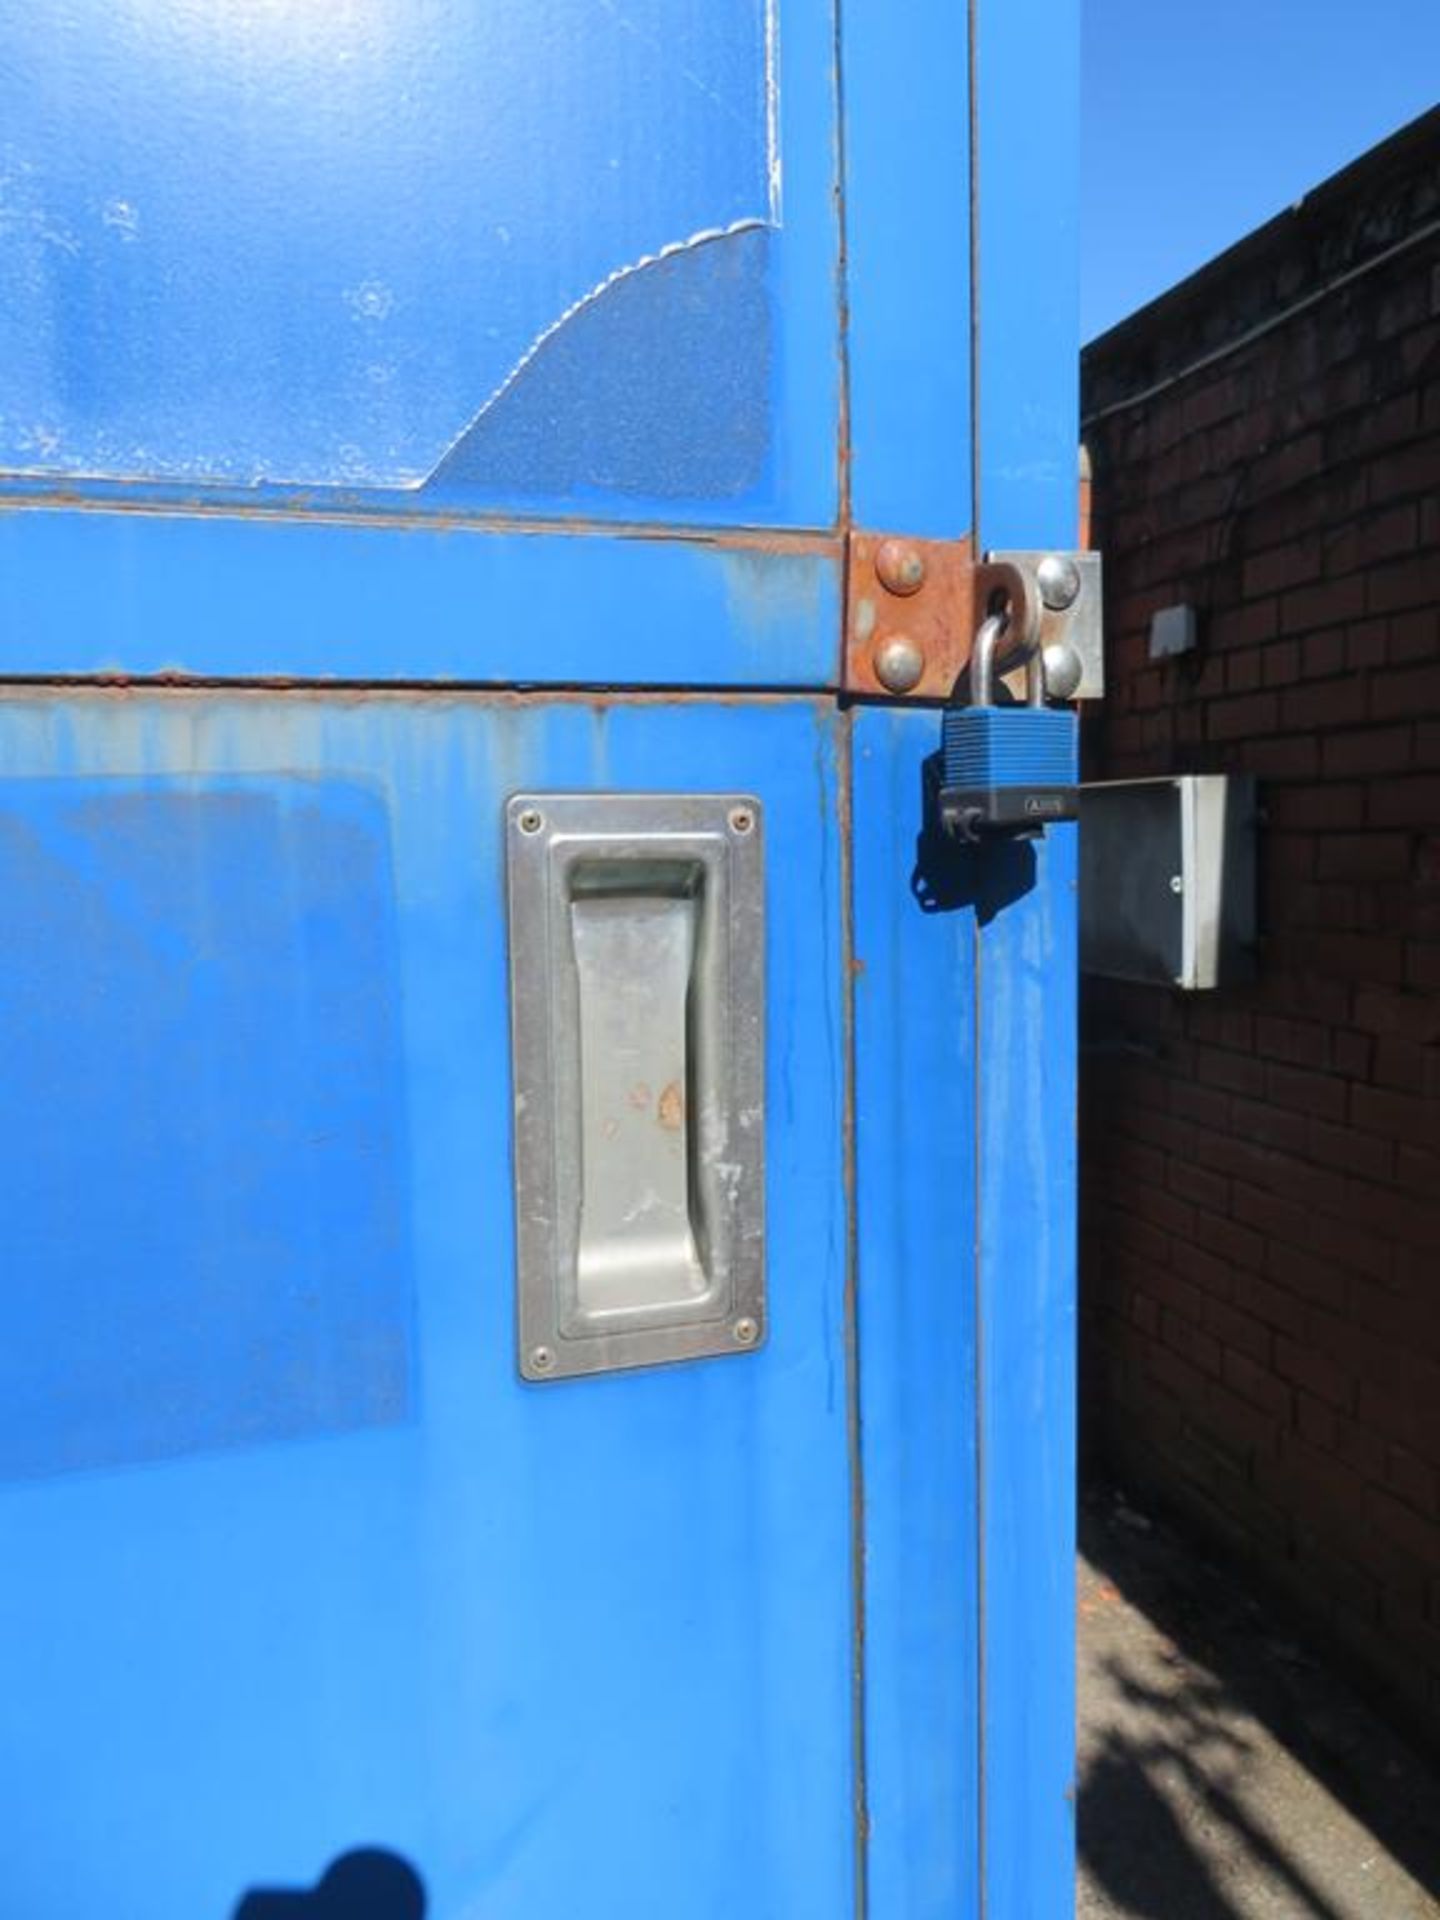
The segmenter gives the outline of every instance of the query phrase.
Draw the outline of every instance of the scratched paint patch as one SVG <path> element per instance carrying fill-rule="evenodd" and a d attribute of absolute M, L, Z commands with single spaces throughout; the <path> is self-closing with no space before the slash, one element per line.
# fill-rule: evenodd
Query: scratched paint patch
<path fill-rule="evenodd" d="M 0 1242 L 8 1321 L 0 1352 L 0 1474 L 14 1478 L 105 1467 L 403 1421 L 411 1411 L 411 1286 L 406 1243 L 398 989 L 385 810 L 374 796 L 350 785 L 269 778 L 229 782 L 10 780 L 0 785 L 0 890 L 23 905 L 0 948 L 0 1151 L 6 1171 Z"/>
<path fill-rule="evenodd" d="M 771 360 L 766 227 L 757 224 L 699 238 L 617 278 L 565 317 L 481 413 L 433 477 L 436 491 L 458 499 L 473 489 L 500 489 L 511 496 L 582 499 L 610 494 L 665 499 L 738 497 L 762 482 L 769 446 Z"/>
<path fill-rule="evenodd" d="M 775 28 L 768 0 L 538 0 L 501 7 L 468 0 L 367 0 L 361 5 L 144 5 L 69 0 L 60 8 L 0 9 L 0 472 L 189 484 L 417 488 L 562 317 L 623 272 L 698 234 L 779 219 Z"/>

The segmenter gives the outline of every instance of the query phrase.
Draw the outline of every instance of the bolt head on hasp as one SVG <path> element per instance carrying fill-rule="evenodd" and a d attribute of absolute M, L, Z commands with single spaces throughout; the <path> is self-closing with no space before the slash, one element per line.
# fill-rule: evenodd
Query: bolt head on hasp
<path fill-rule="evenodd" d="M 897 538 L 886 538 L 879 544 L 875 556 L 875 572 L 882 586 L 893 595 L 907 597 L 917 592 L 925 582 L 926 571 L 923 554 L 913 542 Z"/>
<path fill-rule="evenodd" d="M 923 649 L 911 638 L 902 634 L 892 636 L 876 649 L 874 664 L 877 677 L 886 690 L 895 694 L 909 693 L 920 683 L 925 671 L 925 655 Z"/>
<path fill-rule="evenodd" d="M 1047 698 L 1060 701 L 1070 701 L 1075 697 L 1081 684 L 1084 670 L 1083 662 L 1077 650 L 1063 640 L 1044 646 L 1041 657 L 1044 690 Z"/>
<path fill-rule="evenodd" d="M 1074 558 L 1067 554 L 1051 553 L 1040 560 L 1036 569 L 1036 580 L 1044 605 L 1055 612 L 1069 609 L 1079 597 L 1082 584 L 1080 570 Z"/>

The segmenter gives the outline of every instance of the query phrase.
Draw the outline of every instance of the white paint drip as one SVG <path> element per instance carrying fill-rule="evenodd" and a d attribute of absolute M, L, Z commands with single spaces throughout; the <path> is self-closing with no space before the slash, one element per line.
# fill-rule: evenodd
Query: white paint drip
<path fill-rule="evenodd" d="M 124 241 L 133 242 L 139 237 L 139 213 L 134 204 L 121 198 L 113 198 L 106 201 L 101 211 L 102 223 L 108 228 L 116 230 Z"/>
<path fill-rule="evenodd" d="M 394 306 L 395 297 L 391 288 L 383 281 L 371 279 L 342 291 L 342 298 L 356 319 L 382 321 L 388 317 Z"/>
<path fill-rule="evenodd" d="M 780 132 L 780 109 L 778 0 L 766 0 L 765 39 L 765 91 L 767 158 L 767 176 L 771 224 L 778 228 L 782 218 L 782 174 Z"/>

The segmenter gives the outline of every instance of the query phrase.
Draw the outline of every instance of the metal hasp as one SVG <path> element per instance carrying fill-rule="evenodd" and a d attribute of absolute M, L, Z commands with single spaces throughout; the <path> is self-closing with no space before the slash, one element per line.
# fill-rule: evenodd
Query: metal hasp
<path fill-rule="evenodd" d="M 968 661 L 975 631 L 975 556 L 970 539 L 924 540 L 901 535 L 853 532 L 847 544 L 846 626 L 843 682 L 846 693 L 937 700 L 948 699 Z"/>
<path fill-rule="evenodd" d="M 938 539 L 855 531 L 848 537 L 846 563 L 846 624 L 842 683 L 846 694 L 951 701 L 970 663 L 980 625 L 988 612 L 1004 609 L 1009 637 L 1003 650 L 1010 666 L 1037 647 L 1045 659 L 1047 696 L 1063 700 L 1099 698 L 1103 691 L 1101 560 L 1099 554 L 1040 551 L 992 552 L 977 560 L 970 538 Z"/>
<path fill-rule="evenodd" d="M 755 1349 L 764 1333 L 764 895 L 761 809 L 750 795 L 516 794 L 507 804 L 519 1365 L 524 1378 L 537 1381 Z"/>
<path fill-rule="evenodd" d="M 1037 834 L 1049 823 L 1077 817 L 1078 721 L 1073 709 L 1058 703 L 1100 692 L 1102 681 L 1101 576 L 1098 554 L 1015 551 L 988 555 L 979 573 L 985 608 L 969 666 L 970 705 L 947 709 L 942 724 L 941 820 L 948 831 L 963 840 Z M 1023 670 L 1025 698 L 1022 704 L 996 705 L 996 678 L 1007 669 Z"/>
<path fill-rule="evenodd" d="M 997 551 L 986 555 L 987 565 L 1004 568 L 1034 584 L 1039 624 L 1037 644 L 1044 664 L 1046 697 L 1058 700 L 1098 700 L 1104 695 L 1103 606 L 1103 555 L 1093 551 L 1059 551 L 1042 549 Z"/>

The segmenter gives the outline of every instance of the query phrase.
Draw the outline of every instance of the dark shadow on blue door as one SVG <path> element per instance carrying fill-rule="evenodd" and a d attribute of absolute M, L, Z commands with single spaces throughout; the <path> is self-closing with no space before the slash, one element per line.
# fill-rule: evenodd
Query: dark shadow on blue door
<path fill-rule="evenodd" d="M 424 1882 L 416 1870 L 402 1856 L 381 1848 L 362 1848 L 345 1853 L 331 1863 L 313 1890 L 254 1889 L 243 1896 L 230 1920 L 425 1920 L 428 1905 Z"/>
<path fill-rule="evenodd" d="M 917 835 L 915 865 L 911 878 L 911 892 L 922 912 L 933 914 L 973 908 L 982 927 L 1034 888 L 1036 877 L 1036 856 L 1031 840 L 1021 837 L 999 837 L 979 843 L 962 842 L 946 831 L 940 818 L 939 797 L 944 759 L 939 750 L 921 764 L 921 832 Z"/>

